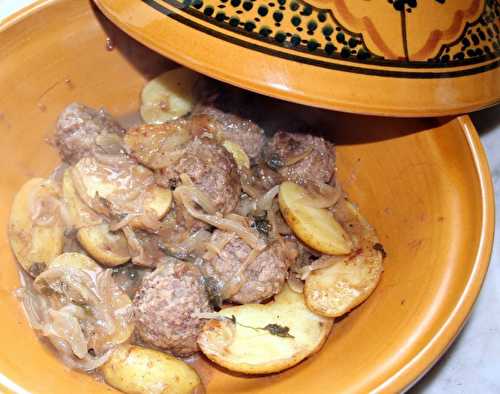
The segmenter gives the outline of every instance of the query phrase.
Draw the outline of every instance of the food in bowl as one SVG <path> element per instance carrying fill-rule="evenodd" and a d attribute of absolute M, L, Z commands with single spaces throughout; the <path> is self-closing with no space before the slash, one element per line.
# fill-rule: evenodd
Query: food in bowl
<path fill-rule="evenodd" d="M 18 292 L 32 327 L 50 342 L 63 362 L 71 368 L 97 372 L 112 386 L 126 393 L 162 393 L 173 388 L 185 394 L 200 389 L 201 382 L 195 371 L 182 360 L 200 351 L 215 363 L 232 371 L 253 374 L 278 372 L 291 367 L 320 350 L 328 336 L 335 317 L 342 316 L 367 299 L 381 278 L 384 251 L 375 232 L 348 198 L 335 176 L 335 145 L 319 135 L 288 129 L 291 123 L 274 118 L 270 123 L 249 117 L 257 102 L 244 102 L 245 93 L 202 80 L 192 72 L 183 68 L 167 72 L 145 85 L 140 112 L 145 122 L 125 129 L 107 113 L 74 102 L 60 114 L 52 141 L 63 162 L 50 177 L 30 179 L 15 196 L 8 229 L 11 247 L 22 269 L 22 287 Z"/>

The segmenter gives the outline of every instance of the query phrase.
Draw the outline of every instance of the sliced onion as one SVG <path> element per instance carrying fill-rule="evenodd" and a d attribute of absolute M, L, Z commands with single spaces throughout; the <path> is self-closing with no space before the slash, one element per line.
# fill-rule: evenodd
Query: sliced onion
<path fill-rule="evenodd" d="M 236 221 L 228 219 L 218 215 L 210 215 L 202 212 L 195 207 L 191 198 L 191 194 L 186 190 L 187 186 L 178 186 L 174 192 L 174 194 L 183 204 L 190 215 L 213 226 L 225 231 L 236 233 L 243 241 L 253 248 L 260 250 L 263 250 L 266 246 L 265 242 L 261 239 L 258 236 L 249 226 L 246 226 Z"/>
<path fill-rule="evenodd" d="M 183 252 L 187 254 L 194 251 L 201 251 L 205 249 L 207 243 L 210 239 L 211 233 L 203 229 L 201 229 L 190 235 L 187 239 L 186 239 L 176 246 L 175 249 Z"/>
<path fill-rule="evenodd" d="M 88 353 L 88 344 L 86 339 L 84 336 L 77 318 L 63 308 L 57 311 L 52 309 L 49 310 L 49 315 L 52 321 L 51 326 L 55 333 L 61 338 L 65 339 L 70 344 L 73 354 L 80 359 L 84 358 Z"/>
<path fill-rule="evenodd" d="M 130 255 L 132 256 L 132 261 L 140 265 L 145 265 L 145 254 L 144 249 L 141 244 L 139 240 L 131 228 L 128 225 L 121 228 L 128 243 Z"/>
<path fill-rule="evenodd" d="M 302 280 L 305 280 L 309 275 L 313 271 L 328 267 L 334 264 L 335 262 L 344 260 L 346 256 L 324 256 L 314 261 L 310 264 L 300 268 L 298 271 Z"/>
<path fill-rule="evenodd" d="M 315 208 L 327 208 L 332 206 L 336 204 L 342 194 L 342 190 L 338 182 L 334 187 L 325 183 L 315 182 L 311 182 L 306 186 L 307 190 L 307 195 L 302 197 L 301 202 L 305 205 Z"/>
<path fill-rule="evenodd" d="M 284 166 L 290 166 L 299 162 L 303 160 L 312 153 L 313 149 L 313 147 L 312 146 L 308 146 L 303 153 L 299 154 L 296 156 L 292 156 L 287 158 L 284 162 Z"/>
<path fill-rule="evenodd" d="M 272 208 L 271 207 L 273 202 L 273 200 L 278 194 L 280 189 L 280 185 L 276 185 L 270 189 L 256 200 L 256 206 L 257 210 L 267 211 Z"/>
<path fill-rule="evenodd" d="M 291 290 L 297 293 L 303 293 L 304 286 L 304 282 L 298 278 L 292 273 L 290 273 L 287 279 L 287 282 Z"/>
<path fill-rule="evenodd" d="M 99 303 L 99 299 L 96 294 L 92 291 L 93 284 L 93 280 L 89 274 L 83 270 L 72 267 L 58 267 L 49 269 L 41 273 L 35 280 L 34 284 L 36 290 L 42 293 L 48 289 L 67 298 L 70 302 L 74 302 L 81 304 L 95 305 Z"/>
<path fill-rule="evenodd" d="M 240 179 L 241 183 L 242 191 L 248 195 L 253 198 L 256 198 L 262 193 L 254 186 L 253 177 L 249 170 L 241 169 L 240 172 Z"/>
<path fill-rule="evenodd" d="M 253 249 L 242 264 L 239 266 L 238 270 L 224 285 L 221 291 L 221 295 L 223 299 L 227 299 L 237 294 L 245 283 L 246 279 L 244 274 L 249 265 L 251 265 L 260 254 L 262 252 L 256 249 Z"/>
<path fill-rule="evenodd" d="M 95 138 L 95 143 L 101 148 L 109 155 L 116 155 L 124 153 L 124 146 L 122 137 L 114 133 L 102 133 Z"/>
<path fill-rule="evenodd" d="M 110 223 L 109 228 L 109 230 L 113 232 L 117 231 L 130 224 L 131 221 L 136 218 L 140 216 L 141 215 L 136 213 L 132 213 L 130 214 L 126 214 L 122 219 L 117 222 L 113 223 Z"/>

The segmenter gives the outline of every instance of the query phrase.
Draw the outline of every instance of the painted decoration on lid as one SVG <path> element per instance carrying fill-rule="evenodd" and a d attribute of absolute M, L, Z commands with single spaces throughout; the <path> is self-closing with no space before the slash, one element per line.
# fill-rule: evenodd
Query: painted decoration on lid
<path fill-rule="evenodd" d="M 199 30 L 232 43 L 276 56 L 328 68 L 373 75 L 427 78 L 460 76 L 473 74 L 497 67 L 500 56 L 500 0 L 264 0 L 143 0 L 143 2 L 168 16 Z M 371 65 L 382 65 L 383 69 L 365 67 Z M 469 66 L 465 71 L 461 66 Z M 381 11 L 381 5 L 387 8 Z M 436 68 L 432 73 L 429 68 Z"/>

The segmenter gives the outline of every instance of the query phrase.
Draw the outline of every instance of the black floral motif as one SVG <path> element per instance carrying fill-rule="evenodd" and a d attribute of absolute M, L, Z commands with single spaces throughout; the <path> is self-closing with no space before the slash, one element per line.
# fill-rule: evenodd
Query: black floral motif
<path fill-rule="evenodd" d="M 418 7 L 417 6 L 417 0 L 388 0 L 391 2 L 396 11 L 402 11 L 406 8 L 404 7 L 409 7 L 410 9 Z M 440 4 L 444 4 L 447 0 L 433 0 Z"/>

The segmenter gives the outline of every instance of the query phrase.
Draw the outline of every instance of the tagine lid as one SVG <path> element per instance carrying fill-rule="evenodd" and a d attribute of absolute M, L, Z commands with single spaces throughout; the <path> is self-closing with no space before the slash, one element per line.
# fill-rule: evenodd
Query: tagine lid
<path fill-rule="evenodd" d="M 495 0 L 269 0 L 123 0 L 94 0 L 105 15 L 126 32 L 144 44 L 171 59 L 208 76 L 260 93 L 294 102 L 341 111 L 389 116 L 436 116 L 468 112 L 500 102 L 500 1 Z"/>

